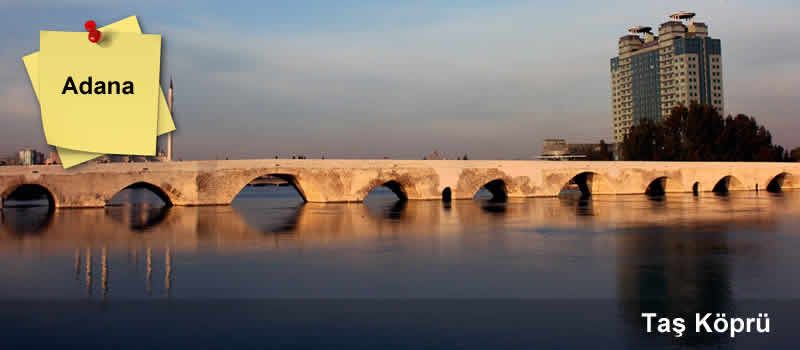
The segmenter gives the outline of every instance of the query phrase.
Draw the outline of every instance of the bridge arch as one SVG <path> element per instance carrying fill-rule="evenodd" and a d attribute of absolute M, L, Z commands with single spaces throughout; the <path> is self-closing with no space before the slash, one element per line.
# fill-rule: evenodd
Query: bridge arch
<path fill-rule="evenodd" d="M 660 196 L 666 194 L 667 185 L 668 177 L 662 176 L 651 181 L 645 190 L 645 194 L 653 196 Z"/>
<path fill-rule="evenodd" d="M 793 174 L 785 172 L 781 172 L 770 179 L 766 187 L 767 191 L 772 192 L 780 192 L 787 188 L 792 188 L 794 185 L 796 180 Z"/>
<path fill-rule="evenodd" d="M 494 179 L 486 183 L 480 187 L 478 189 L 473 196 L 475 199 L 480 190 L 484 188 L 489 191 L 492 196 L 489 200 L 494 202 L 498 202 L 507 200 L 508 196 L 508 187 L 506 182 L 502 179 Z"/>
<path fill-rule="evenodd" d="M 562 186 L 561 191 L 576 189 L 580 191 L 582 197 L 589 197 L 593 194 L 598 193 L 611 193 L 613 192 L 605 179 L 597 173 L 590 171 L 585 171 L 578 173 L 572 177 Z"/>
<path fill-rule="evenodd" d="M 155 195 L 164 202 L 164 206 L 168 207 L 173 205 L 174 201 L 170 195 L 168 191 L 166 191 L 161 187 L 145 181 L 140 181 L 128 185 L 112 193 L 106 198 L 105 203 L 107 205 L 111 205 L 114 203 L 111 203 L 114 197 L 125 190 L 134 189 L 145 189 L 149 191 Z"/>
<path fill-rule="evenodd" d="M 451 202 L 452 200 L 452 191 L 450 187 L 446 187 L 442 192 L 442 201 L 447 202 Z"/>
<path fill-rule="evenodd" d="M 727 175 L 717 181 L 712 190 L 713 192 L 723 194 L 733 191 L 741 190 L 745 188 L 742 182 L 737 178 L 731 175 Z"/>
<path fill-rule="evenodd" d="M 238 186 L 238 190 L 234 196 L 238 195 L 243 189 L 254 181 L 261 178 L 268 177 L 272 177 L 277 178 L 286 182 L 297 191 L 300 196 L 304 202 L 308 202 L 306 194 L 296 175 L 288 173 L 273 172 L 266 172 L 268 173 L 261 174 L 257 176 L 249 177 L 246 182 Z"/>
<path fill-rule="evenodd" d="M 400 182 L 394 179 L 391 179 L 387 181 L 378 179 L 371 182 L 366 193 L 362 196 L 361 200 L 364 201 L 371 192 L 377 188 L 381 187 L 385 187 L 392 191 L 398 198 L 399 200 L 404 201 L 408 200 L 408 193 L 404 185 Z"/>
<path fill-rule="evenodd" d="M 35 183 L 25 183 L 11 186 L 2 192 L 2 198 L 1 198 L 3 206 L 7 205 L 5 202 L 9 200 L 30 200 L 44 197 L 47 201 L 48 205 L 50 209 L 55 209 L 58 204 L 55 194 L 48 188 L 43 185 Z"/>

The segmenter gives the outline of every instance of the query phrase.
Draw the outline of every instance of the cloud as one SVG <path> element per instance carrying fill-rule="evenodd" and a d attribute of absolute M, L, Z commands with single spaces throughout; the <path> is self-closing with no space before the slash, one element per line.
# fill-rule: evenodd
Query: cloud
<path fill-rule="evenodd" d="M 363 134 L 358 131 L 348 132 L 342 125 L 358 130 L 356 124 L 372 126 L 369 132 L 389 136 L 399 131 L 425 138 L 393 150 L 378 143 L 369 147 L 379 154 L 417 156 L 431 151 L 416 146 L 438 144 L 488 157 L 530 157 L 540 145 L 541 139 L 558 135 L 594 141 L 608 137 L 610 122 L 600 114 L 608 110 L 607 58 L 602 45 L 576 47 L 569 42 L 557 43 L 558 39 L 531 38 L 530 33 L 539 30 L 533 24 L 507 26 L 503 20 L 489 20 L 485 27 L 455 23 L 441 23 L 387 33 L 338 33 L 250 34 L 208 31 L 204 32 L 174 28 L 166 29 L 171 44 L 169 58 L 173 72 L 181 85 L 213 87 L 213 96 L 202 90 L 182 90 L 181 94 L 204 95 L 191 101 L 205 100 L 207 104 L 190 107 L 193 113 L 212 110 L 238 122 L 252 118 L 251 127 L 302 132 L 309 137 L 309 148 L 343 155 L 362 145 Z M 512 148 L 470 144 L 470 140 L 488 139 L 516 145 Z M 447 128 L 432 129 L 433 124 L 447 124 Z M 589 55 L 604 57 L 594 61 L 585 60 Z M 203 82 L 185 81 L 200 76 Z M 268 145 L 281 150 L 283 144 Z M 593 111 L 592 106 L 600 106 L 601 112 Z M 559 120 L 564 126 L 553 125 Z"/>

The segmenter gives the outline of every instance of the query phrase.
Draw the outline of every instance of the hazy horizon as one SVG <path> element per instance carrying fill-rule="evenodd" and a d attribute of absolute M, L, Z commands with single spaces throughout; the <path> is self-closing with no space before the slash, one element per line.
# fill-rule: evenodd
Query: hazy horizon
<path fill-rule="evenodd" d="M 456 7 L 445 2 L 405 1 L 401 4 L 390 2 L 326 1 L 239 3 L 142 1 L 137 4 L 74 0 L 19 3 L 0 1 L 0 26 L 7 34 L 0 51 L 0 155 L 10 154 L 24 146 L 46 151 L 37 102 L 20 57 L 39 50 L 38 30 L 83 31 L 83 21 L 93 19 L 101 26 L 135 14 L 146 33 L 163 34 L 162 86 L 167 87 L 170 76 L 175 78 L 175 158 L 190 159 L 290 157 L 296 153 L 312 158 L 378 158 L 417 159 L 435 150 L 452 157 L 468 154 L 472 159 L 530 159 L 539 154 L 544 138 L 563 138 L 572 143 L 610 142 L 612 129 L 608 60 L 617 54 L 617 40 L 633 25 L 659 26 L 671 12 L 682 10 L 697 12 L 697 20 L 708 24 L 711 37 L 722 39 L 723 70 L 726 114 L 748 114 L 772 132 L 773 142 L 789 149 L 799 146 L 800 120 L 793 115 L 800 105 L 797 88 L 800 83 L 800 29 L 793 23 L 800 10 L 794 2 L 716 1 L 674 1 L 666 4 L 626 1 L 610 6 L 587 1 L 544 2 L 518 1 L 479 2 L 463 1 Z"/>

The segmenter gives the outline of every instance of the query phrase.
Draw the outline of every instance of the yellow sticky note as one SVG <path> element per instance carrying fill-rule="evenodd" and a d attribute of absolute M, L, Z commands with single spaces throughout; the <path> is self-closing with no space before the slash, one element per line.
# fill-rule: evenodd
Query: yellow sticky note
<path fill-rule="evenodd" d="M 85 152 L 56 147 L 57 152 L 64 168 L 68 168 L 102 156 L 104 153 L 97 153 Z M 158 114 L 157 135 L 163 135 L 175 130 L 175 124 L 162 89 L 159 89 L 159 101 Z M 136 16 L 131 16 L 98 29 L 103 33 L 124 32 L 141 33 L 141 28 Z M 39 65 L 39 52 L 35 52 L 22 58 L 30 78 L 35 94 L 38 99 L 39 89 L 38 71 Z"/>
<path fill-rule="evenodd" d="M 88 42 L 85 32 L 64 32 L 42 31 L 40 35 L 39 82 L 40 89 L 39 94 L 44 131 L 48 144 L 69 149 L 88 152 L 141 155 L 154 155 L 156 147 L 156 132 L 158 105 L 161 35 L 126 33 L 106 33 L 99 44 Z"/>

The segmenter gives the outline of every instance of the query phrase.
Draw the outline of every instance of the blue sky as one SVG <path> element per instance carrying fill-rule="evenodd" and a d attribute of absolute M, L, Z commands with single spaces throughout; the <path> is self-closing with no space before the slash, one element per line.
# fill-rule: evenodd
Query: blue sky
<path fill-rule="evenodd" d="M 800 146 L 800 118 L 796 118 L 800 105 L 800 31 L 794 23 L 800 11 L 791 1 L 671 1 L 667 2 L 527 1 L 149 1 L 0 1 L 0 27 L 6 33 L 0 51 L 0 156 L 24 145 L 45 149 L 37 105 L 20 57 L 38 49 L 38 30 L 82 31 L 83 21 L 94 18 L 100 26 L 136 14 L 146 32 L 164 34 L 163 83 L 172 75 L 176 84 L 176 155 L 183 159 L 248 158 L 303 154 L 314 157 L 371 157 L 418 158 L 436 149 L 454 157 L 468 152 L 473 158 L 530 158 L 539 152 L 543 138 L 561 137 L 573 142 L 594 142 L 611 139 L 608 59 L 616 54 L 617 39 L 632 25 L 658 26 L 671 11 L 690 10 L 709 25 L 711 35 L 722 39 L 727 112 L 751 114 L 773 132 L 775 141 L 787 147 Z"/>

